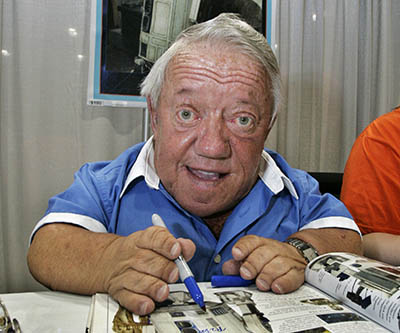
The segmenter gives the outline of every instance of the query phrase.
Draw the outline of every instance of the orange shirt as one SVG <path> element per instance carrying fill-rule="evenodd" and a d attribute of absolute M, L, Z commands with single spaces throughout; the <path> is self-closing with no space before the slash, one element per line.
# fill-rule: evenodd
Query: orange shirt
<path fill-rule="evenodd" d="M 377 118 L 364 130 L 356 140 L 353 146 L 344 171 L 341 199 L 345 204 L 363 233 L 382 232 L 400 235 L 400 106 L 398 108 Z"/>

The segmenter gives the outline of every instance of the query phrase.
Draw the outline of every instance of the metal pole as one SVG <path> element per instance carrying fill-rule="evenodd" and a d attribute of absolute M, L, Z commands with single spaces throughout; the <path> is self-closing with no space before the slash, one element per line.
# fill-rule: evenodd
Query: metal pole
<path fill-rule="evenodd" d="M 143 109 L 144 124 L 143 137 L 143 141 L 146 141 L 149 137 L 149 112 L 147 107 Z"/>

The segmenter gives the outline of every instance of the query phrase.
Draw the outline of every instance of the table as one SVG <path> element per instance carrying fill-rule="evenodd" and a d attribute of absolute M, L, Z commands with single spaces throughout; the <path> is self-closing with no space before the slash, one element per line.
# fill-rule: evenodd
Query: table
<path fill-rule="evenodd" d="M 86 328 L 87 319 L 89 312 L 91 301 L 91 297 L 60 292 L 45 291 L 41 292 L 14 293 L 4 294 L 0 294 L 0 296 L 7 308 L 11 318 L 17 318 L 20 324 L 23 333 L 66 333 L 84 333 Z"/>

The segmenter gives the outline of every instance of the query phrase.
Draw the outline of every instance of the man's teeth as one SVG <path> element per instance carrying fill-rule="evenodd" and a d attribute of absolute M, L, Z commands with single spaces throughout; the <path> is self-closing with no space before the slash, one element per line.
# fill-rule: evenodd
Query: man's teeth
<path fill-rule="evenodd" d="M 208 180 L 215 180 L 220 178 L 220 174 L 219 173 L 203 171 L 201 170 L 190 169 L 192 173 L 196 175 L 197 177 Z"/>

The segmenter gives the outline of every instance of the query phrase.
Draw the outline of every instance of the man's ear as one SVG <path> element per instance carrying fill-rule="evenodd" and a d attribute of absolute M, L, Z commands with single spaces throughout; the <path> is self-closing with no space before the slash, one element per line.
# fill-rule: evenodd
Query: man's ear
<path fill-rule="evenodd" d="M 153 105 L 150 97 L 148 97 L 146 98 L 147 102 L 147 107 L 150 115 L 151 123 L 151 127 L 154 135 L 155 133 L 156 135 L 158 124 L 158 116 L 157 112 L 153 107 Z"/>

